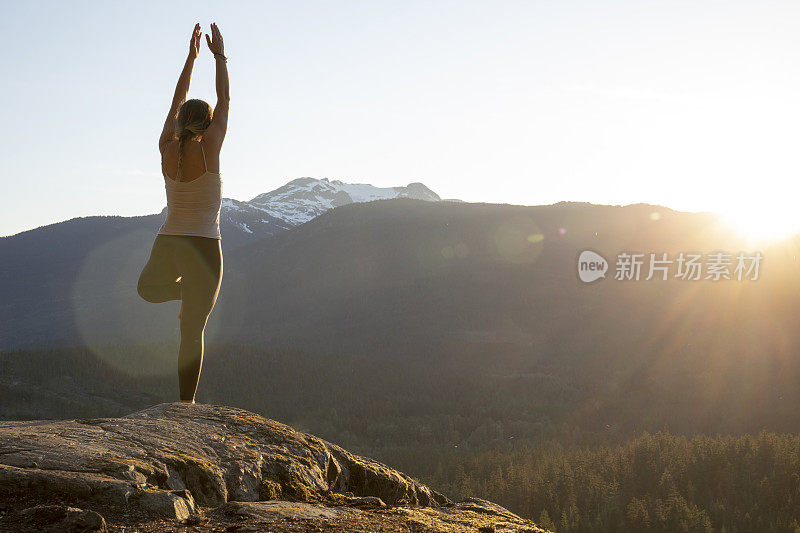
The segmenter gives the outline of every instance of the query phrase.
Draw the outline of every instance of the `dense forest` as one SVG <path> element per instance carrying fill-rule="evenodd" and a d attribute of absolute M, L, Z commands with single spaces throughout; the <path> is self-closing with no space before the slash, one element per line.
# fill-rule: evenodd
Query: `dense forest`
<path fill-rule="evenodd" d="M 786 402 L 778 412 L 765 413 L 761 388 L 738 388 L 736 405 L 755 404 L 734 417 L 723 407 L 716 408 L 717 423 L 703 436 L 696 433 L 697 410 L 709 415 L 710 407 L 692 401 L 701 382 L 690 376 L 682 382 L 662 368 L 662 377 L 682 386 L 675 389 L 622 390 L 648 402 L 626 402 L 590 387 L 580 368 L 539 360 L 537 373 L 523 372 L 498 359 L 493 367 L 467 356 L 401 360 L 212 344 L 208 347 L 197 401 L 242 407 L 319 436 L 404 471 L 452 497 L 475 496 L 487 498 L 558 531 L 682 530 L 687 531 L 794 531 L 800 514 L 800 437 L 781 432 L 800 412 L 797 402 Z M 13 419 L 119 416 L 153 404 L 176 400 L 175 344 L 156 344 L 0 353 L 0 418 Z M 587 409 L 586 404 L 602 399 L 614 410 Z M 674 372 L 687 372 L 685 365 L 675 365 Z"/>
<path fill-rule="evenodd" d="M 435 470 L 423 476 L 425 481 L 451 495 L 474 495 L 492 500 L 551 529 L 561 532 L 590 531 L 800 531 L 800 437 L 763 432 L 757 436 L 723 437 L 696 436 L 689 438 L 659 431 L 655 434 L 646 433 L 620 445 L 569 449 L 556 445 L 500 447 L 465 456 L 449 453 Z"/>

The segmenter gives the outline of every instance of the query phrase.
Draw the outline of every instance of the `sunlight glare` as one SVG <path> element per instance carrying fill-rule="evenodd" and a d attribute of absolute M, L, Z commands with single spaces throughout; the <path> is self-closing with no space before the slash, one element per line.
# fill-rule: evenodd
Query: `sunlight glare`
<path fill-rule="evenodd" d="M 746 239 L 750 243 L 771 243 L 783 240 L 800 233 L 800 218 L 795 210 L 776 205 L 765 205 L 752 207 L 732 209 L 719 212 L 722 222 L 732 230 Z"/>

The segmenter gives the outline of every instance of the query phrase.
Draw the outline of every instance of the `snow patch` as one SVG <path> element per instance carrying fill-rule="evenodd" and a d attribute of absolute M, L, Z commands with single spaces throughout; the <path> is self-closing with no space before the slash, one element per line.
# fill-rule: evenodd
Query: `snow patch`
<path fill-rule="evenodd" d="M 249 233 L 254 233 L 243 220 L 252 223 L 259 219 L 263 223 L 270 223 L 257 215 L 262 213 L 285 222 L 289 226 L 296 226 L 309 221 L 330 209 L 355 202 L 364 202 L 402 197 L 408 197 L 432 201 L 441 201 L 440 197 L 421 183 L 411 183 L 407 186 L 395 187 L 376 187 L 370 184 L 356 183 L 345 183 L 339 180 L 319 179 L 306 177 L 293 180 L 275 190 L 259 195 L 247 202 L 242 202 L 227 198 L 223 199 L 221 208 L 233 223 Z"/>

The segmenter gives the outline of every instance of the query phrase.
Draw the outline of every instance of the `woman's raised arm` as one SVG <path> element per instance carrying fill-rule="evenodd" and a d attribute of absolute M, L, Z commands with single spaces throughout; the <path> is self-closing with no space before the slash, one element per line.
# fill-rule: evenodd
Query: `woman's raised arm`
<path fill-rule="evenodd" d="M 172 101 L 159 141 L 159 149 L 162 150 L 166 143 L 175 138 L 175 122 L 180 107 L 185 101 L 189 90 L 194 63 L 199 54 L 201 35 L 199 22 L 194 27 L 190 41 L 189 53 L 179 78 Z"/>
<path fill-rule="evenodd" d="M 219 29 L 215 23 L 211 23 L 211 29 L 213 40 L 209 36 L 207 32 L 206 36 L 207 42 L 210 50 L 214 55 L 216 66 L 216 82 L 217 102 L 213 113 L 212 120 L 204 135 L 204 139 L 206 138 L 220 148 L 223 141 L 227 130 L 228 112 L 230 96 L 229 87 L 229 80 L 226 59 L 224 55 L 224 43 Z"/>

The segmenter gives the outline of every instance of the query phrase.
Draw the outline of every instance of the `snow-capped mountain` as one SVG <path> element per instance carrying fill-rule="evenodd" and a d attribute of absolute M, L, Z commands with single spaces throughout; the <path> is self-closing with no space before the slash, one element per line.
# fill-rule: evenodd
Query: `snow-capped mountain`
<path fill-rule="evenodd" d="M 378 187 L 368 184 L 350 184 L 338 180 L 318 179 L 306 177 L 293 180 L 278 189 L 261 194 L 246 202 L 227 198 L 223 199 L 221 214 L 224 238 L 232 237 L 230 229 L 234 229 L 244 233 L 243 237 L 271 235 L 308 221 L 330 209 L 355 202 L 366 202 L 374 200 L 404 197 L 430 201 L 441 201 L 440 197 L 422 183 L 415 182 L 406 186 L 390 187 Z"/>
<path fill-rule="evenodd" d="M 374 200 L 404 197 L 432 201 L 441 201 L 440 197 L 421 183 L 412 183 L 404 187 L 389 187 L 381 188 L 368 184 L 350 184 L 335 180 L 307 178 L 298 178 L 275 190 L 255 197 L 249 203 L 275 217 L 295 225 L 306 222 L 332 208 L 355 202 L 366 202 Z"/>

